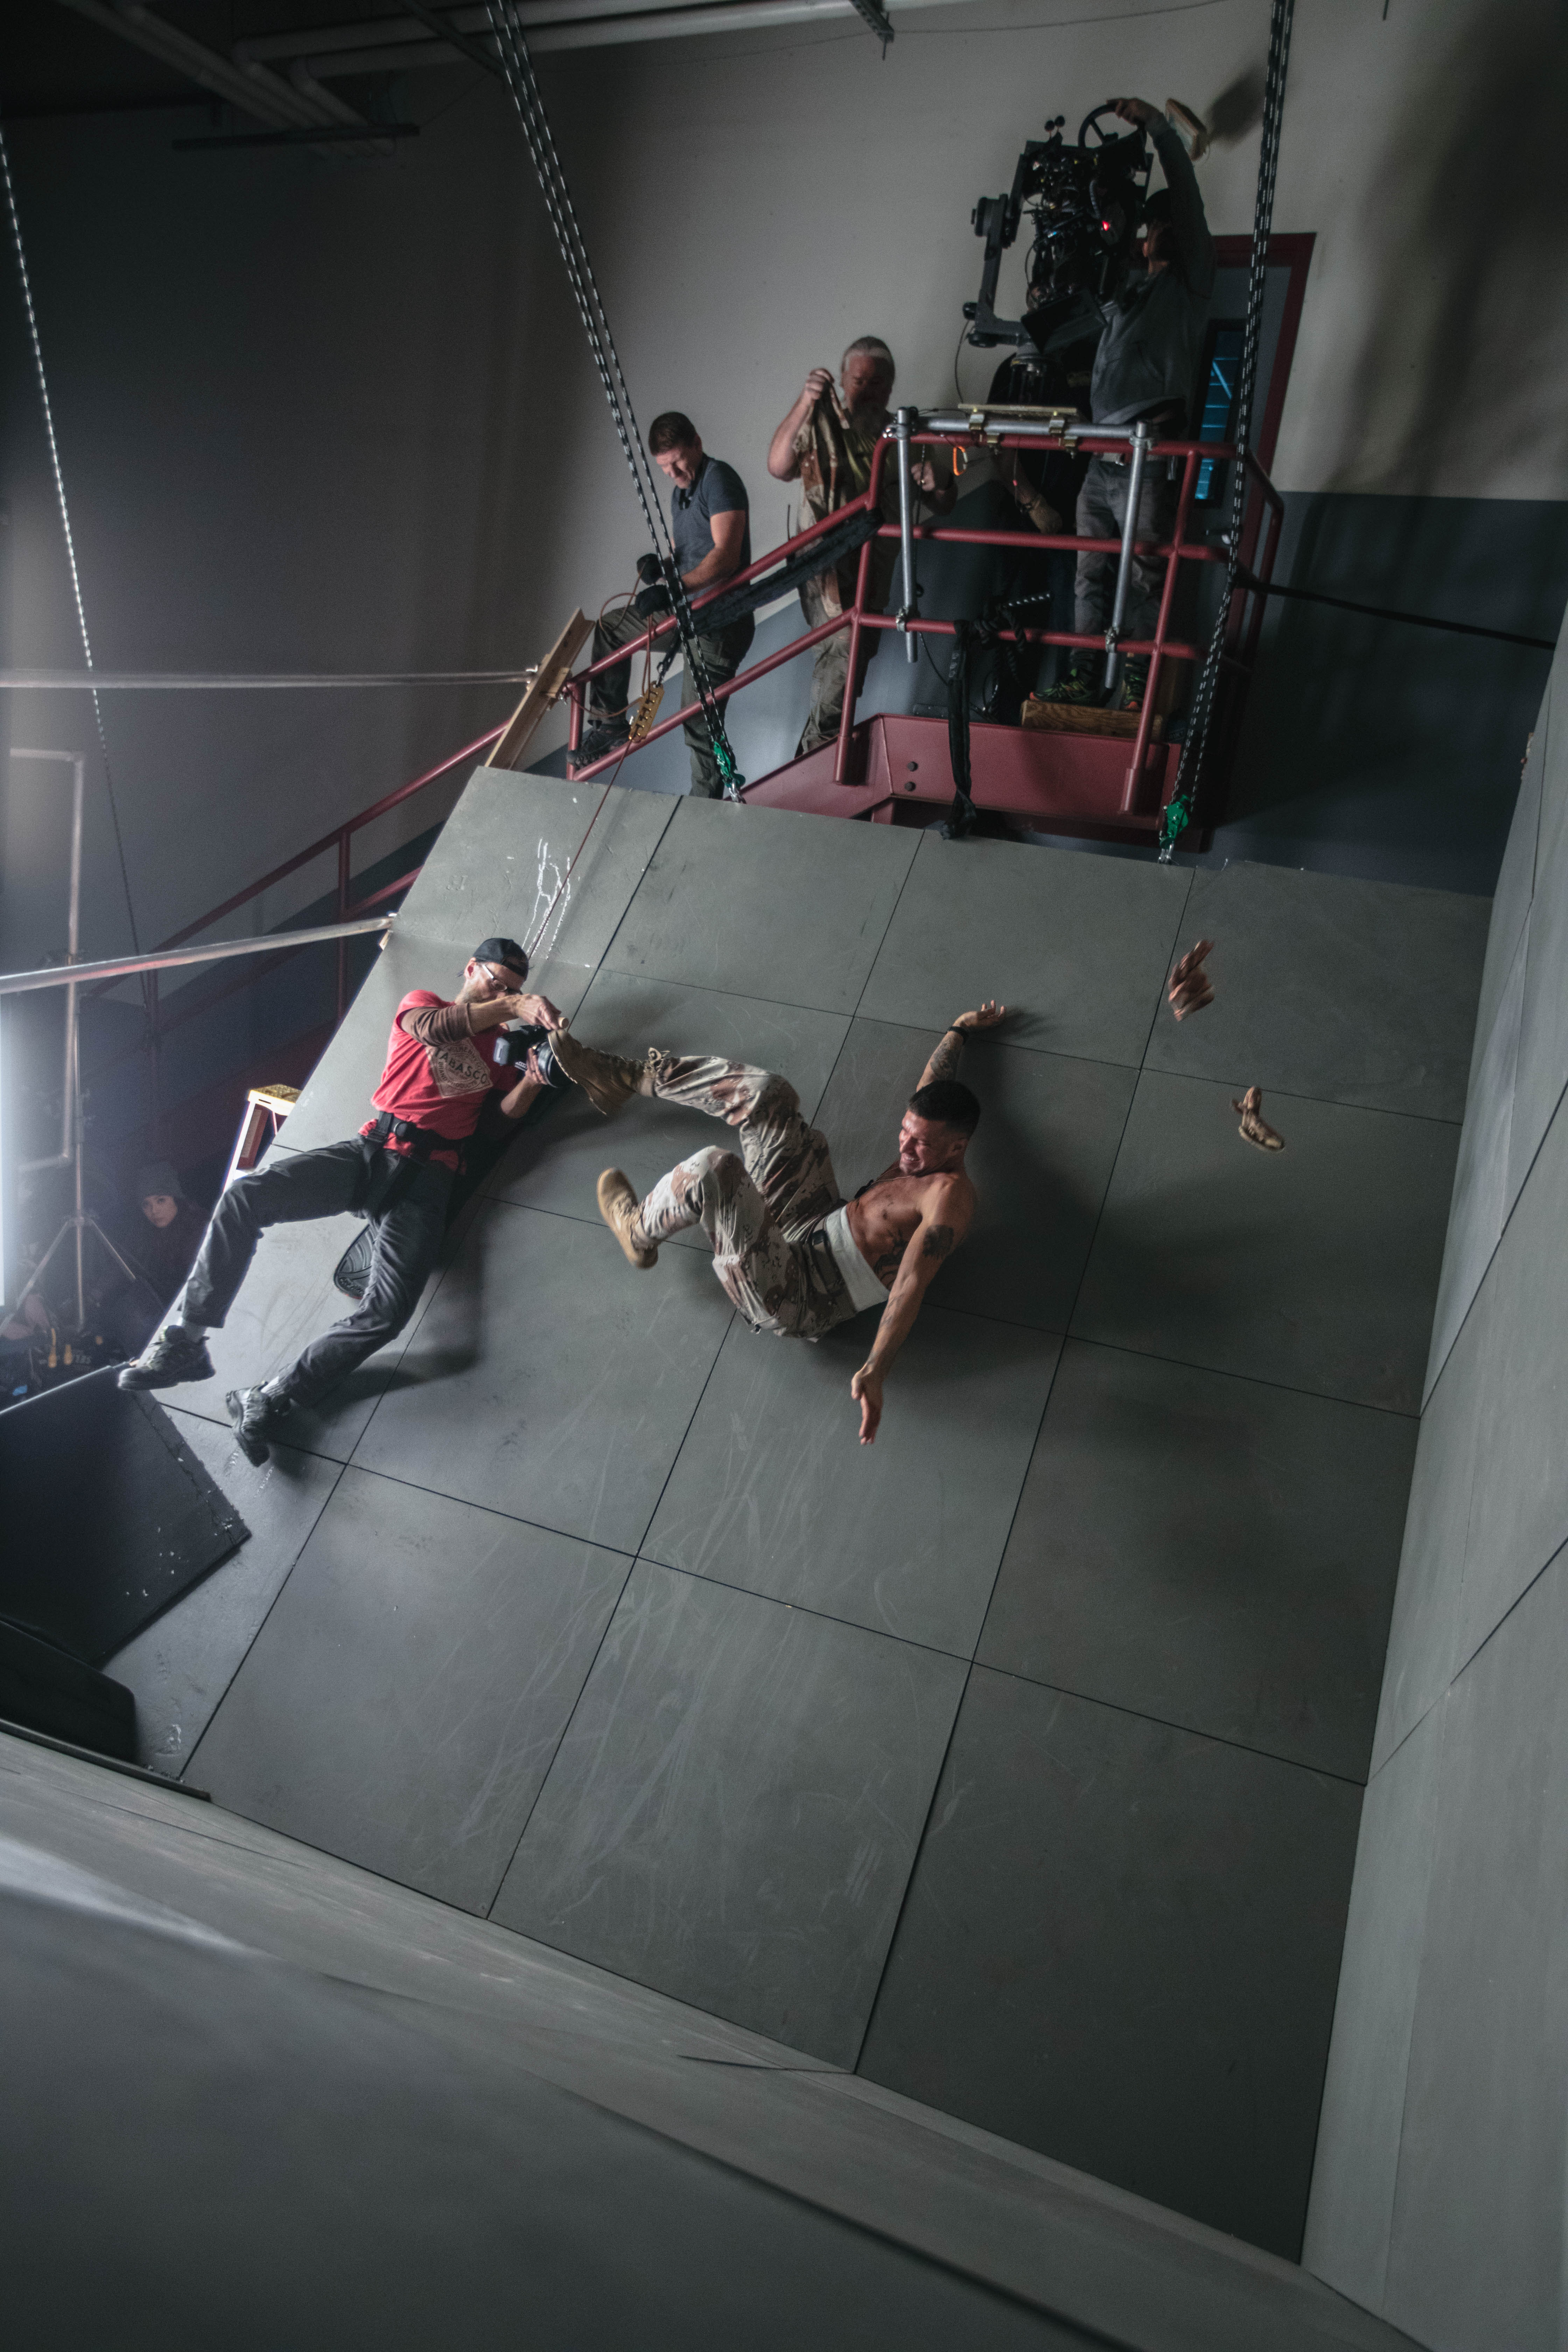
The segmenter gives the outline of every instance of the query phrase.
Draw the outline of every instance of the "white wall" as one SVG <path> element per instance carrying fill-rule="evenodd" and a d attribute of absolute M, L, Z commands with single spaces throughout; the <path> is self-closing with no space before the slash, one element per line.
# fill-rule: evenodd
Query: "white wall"
<path fill-rule="evenodd" d="M 578 600 L 591 610 L 625 583 L 643 534 L 500 88 L 455 70 L 410 80 L 405 110 L 435 120 L 384 163 L 359 165 L 283 152 L 171 153 L 188 114 L 15 126 L 12 138 L 100 666 L 198 668 L 481 667 L 530 658 Z M 1007 183 L 1021 139 L 1125 89 L 1244 119 L 1268 38 L 1266 0 L 1214 0 L 1158 12 L 996 1 L 905 17 L 887 59 L 857 26 L 552 56 L 542 68 L 640 415 L 684 405 L 753 488 L 760 546 L 782 531 L 785 497 L 763 471 L 765 439 L 807 369 L 868 330 L 892 341 L 912 397 L 949 396 L 961 310 L 979 275 L 970 205 Z M 1548 207 L 1557 34 L 1542 0 L 1312 0 L 1299 11 L 1275 226 L 1320 236 L 1277 472 L 1287 488 L 1541 499 L 1563 496 L 1562 214 Z M 117 700 L 110 737 L 142 935 L 157 937 L 502 714 L 506 695 L 414 690 L 376 696 Z M 65 667 L 77 651 L 37 420 L 15 316 L 8 319 L 5 472 L 13 516 L 5 660 Z M 58 943 L 58 824 L 37 821 L 40 784 L 13 788 L 0 940 L 8 961 Z M 1250 227 L 1256 129 L 1219 145 L 1202 171 L 1212 222 L 1224 234 Z M 126 940 L 101 800 L 92 824 L 88 945 L 110 951 Z M 12 740 L 91 740 L 85 702 L 15 697 Z M 963 387 L 982 387 L 989 362 L 964 352 Z"/>

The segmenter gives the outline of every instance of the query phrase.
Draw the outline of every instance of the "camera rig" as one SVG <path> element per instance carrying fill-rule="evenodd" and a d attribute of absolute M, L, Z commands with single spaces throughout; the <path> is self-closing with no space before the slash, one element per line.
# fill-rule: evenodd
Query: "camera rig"
<path fill-rule="evenodd" d="M 1075 145 L 1064 142 L 1065 116 L 1046 122 L 1047 138 L 1025 144 L 1009 194 L 979 199 L 971 217 L 985 248 L 979 298 L 963 306 L 972 347 L 1027 346 L 1041 359 L 1099 335 L 1103 322 L 1098 306 L 1115 297 L 1128 275 L 1146 204 L 1152 153 L 1141 126 L 1121 135 L 1106 128 L 1106 119 L 1118 120 L 1110 100 L 1084 118 Z M 1026 209 L 1035 224 L 1027 263 L 1027 309 L 1020 320 L 997 319 L 994 304 L 1002 256 L 1016 241 Z"/>

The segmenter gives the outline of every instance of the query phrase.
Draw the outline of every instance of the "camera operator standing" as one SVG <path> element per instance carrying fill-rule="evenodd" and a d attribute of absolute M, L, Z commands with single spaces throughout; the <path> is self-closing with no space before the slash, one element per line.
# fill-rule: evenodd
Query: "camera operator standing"
<path fill-rule="evenodd" d="M 677 569 L 689 596 L 709 592 L 751 563 L 748 493 L 736 469 L 707 453 L 694 425 L 682 412 L 668 411 L 655 417 L 647 432 L 647 450 L 671 486 L 671 535 Z M 589 690 L 589 727 L 574 759 L 574 772 L 599 759 L 628 739 L 630 660 L 594 679 Z M 660 583 L 658 558 L 650 555 L 638 562 L 644 593 L 597 623 L 591 653 L 594 662 L 642 635 L 660 613 L 671 609 L 668 589 Z M 732 678 L 753 641 L 754 621 L 749 614 L 721 629 L 698 635 L 697 651 L 710 685 L 717 688 Z M 723 785 L 707 720 L 699 708 L 683 726 L 690 757 L 690 793 L 697 797 L 721 798 Z M 688 673 L 682 708 L 697 704 L 696 685 Z"/>
<path fill-rule="evenodd" d="M 1129 425 L 1145 420 L 1158 432 L 1180 433 L 1186 424 L 1215 268 L 1215 249 L 1192 163 L 1178 131 L 1153 105 L 1139 98 L 1116 100 L 1116 114 L 1150 132 L 1167 183 L 1148 200 L 1142 249 L 1146 269 L 1101 307 L 1106 325 L 1097 349 L 1089 387 L 1090 415 L 1095 424 Z M 1078 536 L 1121 540 L 1126 516 L 1129 470 L 1124 456 L 1093 458 L 1079 491 L 1076 520 Z M 1118 562 L 1116 554 L 1082 552 L 1079 557 L 1075 586 L 1075 633 L 1103 635 L 1112 610 Z M 1131 565 L 1122 635 L 1132 640 L 1152 637 L 1159 612 L 1160 568 L 1136 557 Z M 1144 473 L 1134 530 L 1139 541 L 1158 541 L 1169 537 L 1175 493 L 1163 465 Z M 1081 706 L 1100 704 L 1102 656 L 1079 650 L 1067 677 L 1046 698 Z M 1139 709 L 1147 683 L 1147 659 L 1124 662 L 1119 708 Z"/>

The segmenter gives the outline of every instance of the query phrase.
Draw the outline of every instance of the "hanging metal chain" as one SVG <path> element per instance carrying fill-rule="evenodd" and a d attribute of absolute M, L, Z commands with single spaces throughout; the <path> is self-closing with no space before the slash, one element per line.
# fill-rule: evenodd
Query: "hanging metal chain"
<path fill-rule="evenodd" d="M 44 359 L 6 143 L 0 131 L 0 171 L 26 320 L 81 645 L 88 671 L 93 671 L 94 663 Z M 134 953 L 141 950 L 110 770 L 103 717 L 97 687 L 92 688 L 92 702 L 102 761 L 123 894 Z"/>
<path fill-rule="evenodd" d="M 1205 663 L 1195 688 L 1174 791 L 1162 816 L 1157 861 L 1167 864 L 1191 819 L 1194 797 L 1202 774 L 1239 563 L 1247 494 L 1247 452 L 1249 447 L 1282 115 L 1295 0 L 1273 0 L 1252 245 L 1233 441 L 1237 450 L 1231 479 L 1225 582 Z"/>
<path fill-rule="evenodd" d="M 504 75 L 521 124 L 569 281 L 647 525 L 660 562 L 689 673 L 707 723 L 726 797 L 736 798 L 743 783 L 698 642 L 698 630 L 658 495 L 655 471 L 644 447 L 626 384 L 513 0 L 488 0 L 487 12 Z"/>

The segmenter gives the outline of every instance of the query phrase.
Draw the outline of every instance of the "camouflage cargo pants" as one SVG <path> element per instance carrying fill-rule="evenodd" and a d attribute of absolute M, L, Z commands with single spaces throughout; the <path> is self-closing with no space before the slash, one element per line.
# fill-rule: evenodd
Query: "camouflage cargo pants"
<path fill-rule="evenodd" d="M 825 1136 L 804 1120 L 795 1089 L 782 1076 L 719 1057 L 649 1057 L 655 1096 L 722 1120 L 736 1129 L 739 1152 L 711 1146 L 672 1168 L 641 1202 L 637 1217 L 647 1240 L 656 1244 L 700 1224 L 713 1251 L 714 1270 L 734 1306 L 755 1327 L 783 1336 L 816 1337 L 856 1311 L 828 1249 L 812 1238 L 842 1199 Z"/>
<path fill-rule="evenodd" d="M 817 646 L 813 671 L 808 716 L 794 756 L 800 758 L 838 737 L 848 677 L 850 633 L 847 626 Z M 830 615 L 817 580 L 806 581 L 799 593 L 808 628 L 818 626 Z M 879 633 L 868 629 L 862 633 L 856 680 L 857 699 L 864 688 L 868 668 L 879 647 Z"/>
<path fill-rule="evenodd" d="M 1120 540 L 1125 523 L 1130 481 L 1130 468 L 1096 458 L 1089 464 L 1079 497 L 1075 527 L 1079 536 Z M 1108 626 L 1113 607 L 1120 558 L 1111 552 L 1079 552 L 1075 586 L 1075 633 L 1100 635 Z M 1140 555 L 1132 560 L 1121 635 L 1129 640 L 1147 640 L 1154 635 L 1163 583 L 1165 564 Z M 1173 526 L 1176 496 L 1163 460 L 1144 472 L 1134 533 L 1139 543 L 1168 540 Z M 1074 661 L 1093 658 L 1079 651 Z"/>

